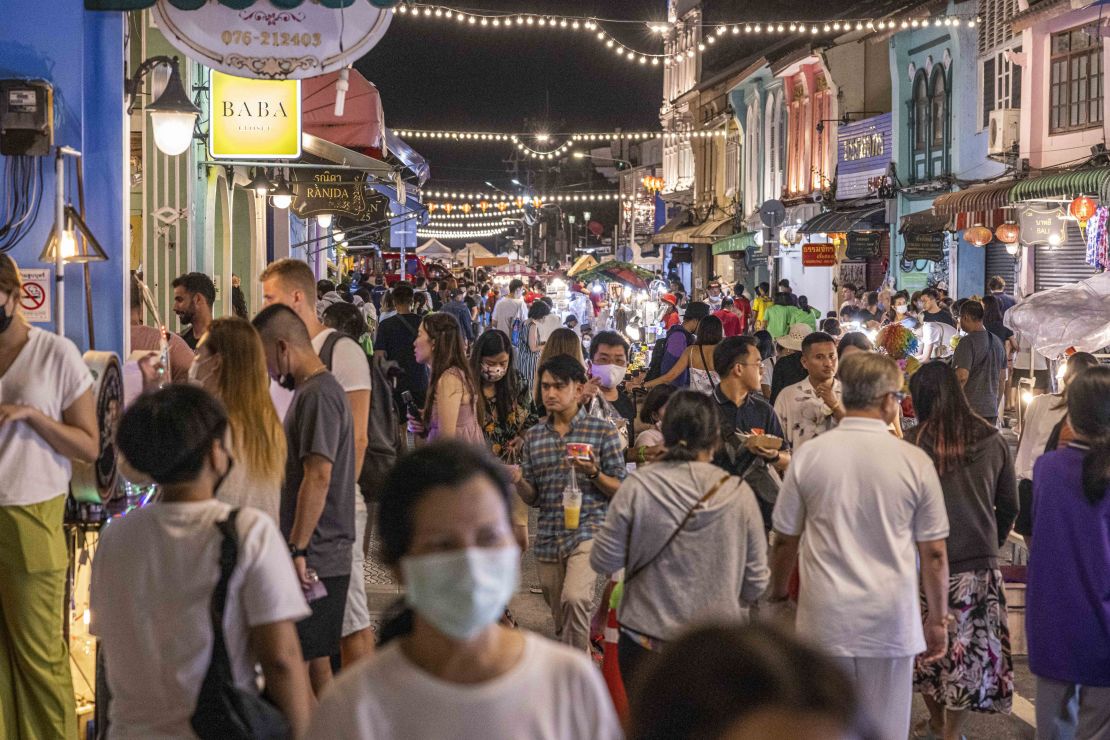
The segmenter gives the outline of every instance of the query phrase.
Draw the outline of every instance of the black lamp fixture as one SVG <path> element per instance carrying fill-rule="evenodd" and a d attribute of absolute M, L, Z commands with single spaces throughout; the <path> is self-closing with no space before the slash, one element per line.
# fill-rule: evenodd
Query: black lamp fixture
<path fill-rule="evenodd" d="M 268 195 L 273 188 L 274 185 L 267 176 L 264 168 L 259 167 L 255 169 L 255 174 L 251 181 L 247 184 L 246 188 L 254 190 L 257 195 L 264 197 Z"/>
<path fill-rule="evenodd" d="M 273 182 L 273 186 L 270 192 L 270 198 L 272 205 L 276 208 L 284 210 L 290 207 L 294 194 L 293 190 L 281 170 L 279 170 Z"/>
<path fill-rule="evenodd" d="M 125 91 L 129 99 L 128 114 L 132 113 L 138 101 L 143 77 L 159 66 L 167 66 L 170 71 L 167 83 L 161 94 L 144 108 L 150 113 L 155 143 L 158 149 L 171 157 L 186 152 L 192 140 L 195 124 L 201 112 L 188 96 L 181 79 L 177 57 L 157 56 L 144 61 L 125 84 Z"/>

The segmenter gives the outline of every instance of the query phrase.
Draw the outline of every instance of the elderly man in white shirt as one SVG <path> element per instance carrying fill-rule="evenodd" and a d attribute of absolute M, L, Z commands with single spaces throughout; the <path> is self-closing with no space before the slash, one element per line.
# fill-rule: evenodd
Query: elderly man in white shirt
<path fill-rule="evenodd" d="M 772 578 L 768 602 L 786 605 L 790 575 L 797 558 L 801 586 L 797 609 L 797 631 L 833 657 L 855 682 L 862 706 L 879 738 L 906 738 L 910 728 L 914 657 L 922 652 L 927 663 L 940 659 L 947 653 L 948 567 L 945 542 L 949 526 L 939 479 L 930 458 L 920 449 L 889 434 L 888 425 L 897 417 L 903 376 L 893 359 L 873 353 L 858 353 L 845 359 L 840 370 L 846 414 L 840 425 L 797 451 L 788 470 L 773 513 Z M 929 617 L 923 628 L 918 594 L 924 590 Z"/>
<path fill-rule="evenodd" d="M 837 343 L 833 337 L 823 332 L 811 332 L 802 341 L 802 365 L 809 375 L 806 379 L 785 388 L 781 391 L 775 401 L 774 407 L 782 425 L 787 442 L 795 449 L 834 427 L 845 414 L 841 401 L 841 390 L 840 381 L 836 379 L 838 363 Z"/>

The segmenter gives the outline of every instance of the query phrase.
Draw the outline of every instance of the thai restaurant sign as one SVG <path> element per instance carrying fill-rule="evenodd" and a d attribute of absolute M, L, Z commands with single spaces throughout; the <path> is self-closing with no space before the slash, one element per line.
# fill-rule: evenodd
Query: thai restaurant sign
<path fill-rule="evenodd" d="M 298 79 L 317 76 L 346 67 L 363 56 L 378 43 L 388 29 L 392 16 L 392 8 L 379 8 L 364 0 L 353 2 L 343 9 L 329 8 L 313 0 L 302 2 L 294 7 L 280 7 L 291 3 L 271 0 L 256 0 L 252 2 L 204 2 L 196 9 L 180 9 L 167 0 L 159 0 L 152 10 L 155 23 L 171 44 L 192 60 L 229 74 L 264 79 Z"/>
<path fill-rule="evenodd" d="M 1030 206 L 1026 206 L 1019 211 L 1018 218 L 1020 229 L 1020 243 L 1027 246 L 1038 244 L 1049 244 L 1056 246 L 1062 243 L 1066 237 L 1067 218 L 1062 208 L 1052 209 L 1043 209 Z"/>
<path fill-rule="evenodd" d="M 884 114 L 838 127 L 837 182 L 837 200 L 864 197 L 877 190 L 877 185 L 887 173 L 893 156 L 892 141 L 892 113 Z"/>
<path fill-rule="evenodd" d="M 301 101 L 299 80 L 262 80 L 234 76 L 213 70 L 210 77 L 211 104 L 209 149 L 214 158 L 230 158 L 296 159 L 301 156 Z"/>
<path fill-rule="evenodd" d="M 291 208 L 298 217 L 303 218 L 323 214 L 329 214 L 363 220 L 369 209 L 366 172 L 346 170 L 332 170 L 325 168 L 293 168 L 291 173 L 294 196 Z"/>
<path fill-rule="evenodd" d="M 836 265 L 836 248 L 834 244 L 830 243 L 804 243 L 802 246 L 802 263 L 804 267 L 829 267 Z"/>

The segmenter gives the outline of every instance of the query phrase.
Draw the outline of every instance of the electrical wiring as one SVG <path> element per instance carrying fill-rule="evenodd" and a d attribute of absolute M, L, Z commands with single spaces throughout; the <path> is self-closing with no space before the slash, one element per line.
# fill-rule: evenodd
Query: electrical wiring
<path fill-rule="evenodd" d="M 43 175 L 43 159 L 24 156 L 12 156 L 6 158 L 2 182 L 3 195 L 0 199 L 0 253 L 6 253 L 13 249 L 28 233 L 37 220 L 42 201 Z"/>

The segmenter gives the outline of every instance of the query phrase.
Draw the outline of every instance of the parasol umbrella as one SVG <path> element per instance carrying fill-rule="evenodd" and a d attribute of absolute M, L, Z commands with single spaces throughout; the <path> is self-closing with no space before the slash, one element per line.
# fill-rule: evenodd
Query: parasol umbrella
<path fill-rule="evenodd" d="M 1019 334 L 1040 353 L 1048 357 L 1058 356 L 1073 348 L 1079 351 L 1096 352 L 1110 345 L 1110 273 L 1102 273 L 1088 279 L 1033 294 L 1007 311 L 1004 320 L 1005 324 Z"/>
<path fill-rule="evenodd" d="M 517 262 L 512 262 L 496 267 L 493 271 L 494 275 L 502 276 L 521 277 L 534 277 L 538 275 L 537 271 L 525 263 Z"/>
<path fill-rule="evenodd" d="M 654 273 L 629 263 L 616 260 L 608 260 L 576 276 L 585 281 L 596 279 L 606 279 L 620 283 L 637 290 L 647 290 L 654 277 Z"/>
<path fill-rule="evenodd" d="M 416 249 L 416 254 L 425 257 L 449 257 L 453 255 L 452 250 L 441 242 L 434 238 L 427 241 Z"/>

